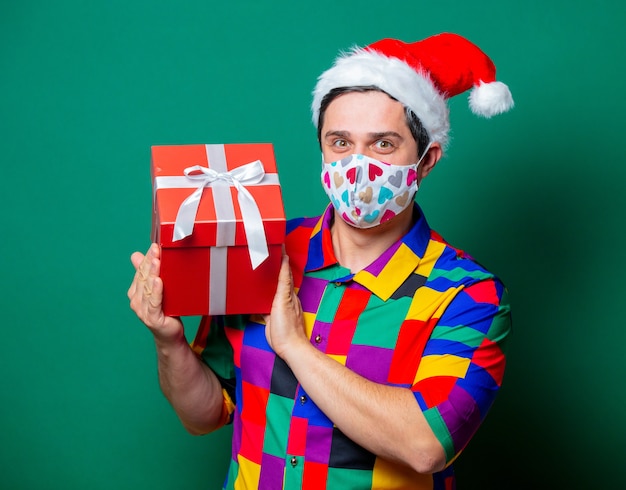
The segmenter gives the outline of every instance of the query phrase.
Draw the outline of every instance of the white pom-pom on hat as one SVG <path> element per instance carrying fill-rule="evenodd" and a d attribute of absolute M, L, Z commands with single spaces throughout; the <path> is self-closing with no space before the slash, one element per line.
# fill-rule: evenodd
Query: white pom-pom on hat
<path fill-rule="evenodd" d="M 488 83 L 480 82 L 476 87 L 471 90 L 469 98 L 469 106 L 474 114 L 488 118 L 507 111 L 515 105 L 508 87 L 502 82 L 495 81 Z"/>
<path fill-rule="evenodd" d="M 398 100 L 413 111 L 422 122 L 432 141 L 437 141 L 445 148 L 448 142 L 449 118 L 447 99 L 471 89 L 469 104 L 472 111 L 479 116 L 488 117 L 504 112 L 512 108 L 514 104 L 510 91 L 504 83 L 496 81 L 495 66 L 489 57 L 475 45 L 458 34 L 444 33 L 412 43 L 406 43 L 393 39 L 383 39 L 364 48 L 356 48 L 346 54 L 339 56 L 332 67 L 321 75 L 313 93 L 312 111 L 314 124 L 318 126 L 320 105 L 325 95 L 335 88 L 355 86 L 376 86 Z"/>

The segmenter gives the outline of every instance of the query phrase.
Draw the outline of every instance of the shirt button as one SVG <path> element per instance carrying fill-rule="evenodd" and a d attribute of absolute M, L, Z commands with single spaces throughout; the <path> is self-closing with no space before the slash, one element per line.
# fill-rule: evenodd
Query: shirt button
<path fill-rule="evenodd" d="M 321 335 L 318 334 L 315 338 L 315 341 L 317 344 L 321 343 L 322 339 Z"/>
<path fill-rule="evenodd" d="M 338 287 L 342 285 L 342 283 L 338 281 L 337 281 L 333 284 L 337 287 Z"/>
<path fill-rule="evenodd" d="M 303 406 L 307 401 L 307 397 L 304 395 L 303 395 L 300 397 L 300 401 Z"/>
<path fill-rule="evenodd" d="M 290 461 L 291 465 L 295 468 L 297 465 L 298 461 L 296 457 L 294 456 L 293 456 Z"/>

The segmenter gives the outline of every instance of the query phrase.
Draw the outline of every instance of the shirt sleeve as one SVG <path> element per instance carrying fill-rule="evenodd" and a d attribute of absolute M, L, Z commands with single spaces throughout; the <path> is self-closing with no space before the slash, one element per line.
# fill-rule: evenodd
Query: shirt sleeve
<path fill-rule="evenodd" d="M 439 319 L 425 347 L 412 390 L 430 426 L 444 447 L 449 462 L 464 448 L 483 421 L 501 386 L 506 362 L 505 346 L 511 330 L 511 317 L 507 291 L 496 278 L 478 282 L 461 290 L 448 306 Z"/>
<path fill-rule="evenodd" d="M 221 385 L 224 399 L 223 412 L 223 423 L 227 424 L 232 422 L 232 415 L 236 401 L 236 383 L 233 350 L 225 331 L 225 317 L 218 316 L 213 318 L 203 317 L 194 340 L 191 345 L 192 349 L 200 358 L 216 375 Z"/>

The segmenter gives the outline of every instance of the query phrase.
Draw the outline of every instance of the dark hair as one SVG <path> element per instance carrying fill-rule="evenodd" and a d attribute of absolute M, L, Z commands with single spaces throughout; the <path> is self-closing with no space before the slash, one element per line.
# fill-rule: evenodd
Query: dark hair
<path fill-rule="evenodd" d="M 339 96 L 347 93 L 356 92 L 363 93 L 365 92 L 376 91 L 384 93 L 394 100 L 398 100 L 386 92 L 375 86 L 350 86 L 348 87 L 340 87 L 331 89 L 323 98 L 320 104 L 317 131 L 318 140 L 321 147 L 321 130 L 323 123 L 325 112 L 330 103 Z M 416 141 L 418 149 L 418 158 L 422 157 L 422 152 L 428 145 L 430 138 L 426 130 L 417 116 L 411 109 L 405 106 L 405 114 L 406 122 L 415 141 Z"/>

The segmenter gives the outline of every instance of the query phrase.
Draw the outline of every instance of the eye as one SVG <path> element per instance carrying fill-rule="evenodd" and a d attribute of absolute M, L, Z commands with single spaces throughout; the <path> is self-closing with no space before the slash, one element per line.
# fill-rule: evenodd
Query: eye
<path fill-rule="evenodd" d="M 394 149 L 394 146 L 392 142 L 388 140 L 379 140 L 375 142 L 375 146 L 377 150 L 381 151 L 386 152 L 390 151 Z"/>
<path fill-rule="evenodd" d="M 338 139 L 333 142 L 333 146 L 340 148 L 345 148 L 348 144 L 346 140 L 340 139 Z"/>

